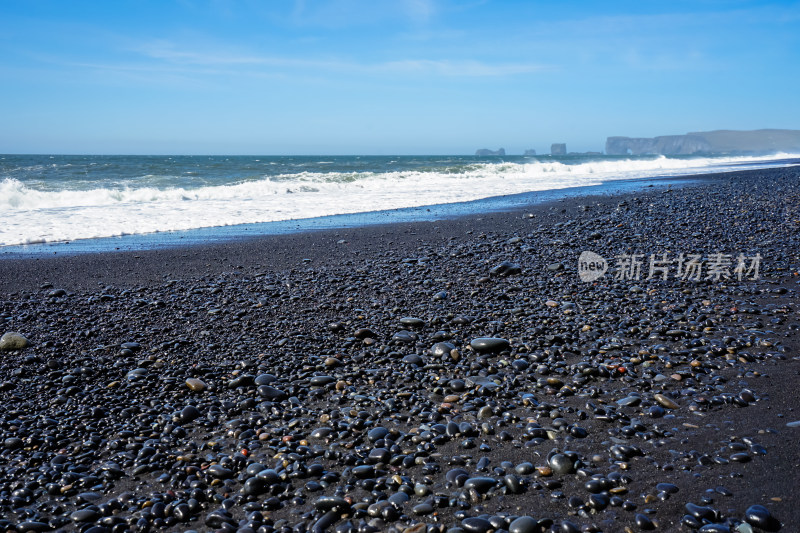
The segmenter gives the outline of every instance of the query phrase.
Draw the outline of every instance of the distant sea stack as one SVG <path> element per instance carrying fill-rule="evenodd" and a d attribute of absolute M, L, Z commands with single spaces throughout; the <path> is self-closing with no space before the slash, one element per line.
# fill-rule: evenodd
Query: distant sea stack
<path fill-rule="evenodd" d="M 700 153 L 747 154 L 759 154 L 779 152 L 800 152 L 800 130 L 763 129 L 750 131 L 720 130 L 705 132 L 695 132 L 682 135 L 661 136 L 652 138 L 608 137 L 605 150 L 607 155 L 639 155 L 650 154 L 673 155 L 688 155 Z"/>
<path fill-rule="evenodd" d="M 537 155 L 535 149 L 528 149 L 524 151 L 523 155 L 526 156 L 533 156 Z"/>
<path fill-rule="evenodd" d="M 567 149 L 565 143 L 555 143 L 551 145 L 551 152 L 550 150 L 551 155 L 558 156 L 567 155 Z"/>
<path fill-rule="evenodd" d="M 505 148 L 500 148 L 495 151 L 488 149 L 478 149 L 475 154 L 477 156 L 506 156 Z"/>

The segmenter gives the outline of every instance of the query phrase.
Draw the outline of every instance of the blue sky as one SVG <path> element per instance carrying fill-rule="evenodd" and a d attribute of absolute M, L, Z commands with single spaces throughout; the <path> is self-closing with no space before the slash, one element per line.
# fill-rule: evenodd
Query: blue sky
<path fill-rule="evenodd" d="M 800 2 L 769 2 L 738 0 L 607 1 L 303 0 L 163 0 L 157 1 L 1 0 L 0 11 L 0 153 L 267 154 L 457 154 L 502 146 L 511 154 L 530 148 L 546 154 L 552 142 L 566 142 L 570 151 L 602 150 L 607 135 L 650 136 L 716 129 L 800 128 Z"/>

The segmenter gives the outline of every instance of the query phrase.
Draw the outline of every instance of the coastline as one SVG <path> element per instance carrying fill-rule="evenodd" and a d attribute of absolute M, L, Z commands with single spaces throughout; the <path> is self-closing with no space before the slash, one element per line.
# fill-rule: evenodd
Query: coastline
<path fill-rule="evenodd" d="M 707 186 L 715 181 L 739 175 L 748 176 L 761 170 L 744 170 L 732 172 L 634 179 L 608 182 L 598 185 L 524 193 L 449 204 L 438 204 L 409 208 L 256 224 L 203 228 L 194 230 L 0 247 L 0 292 L 16 284 L 34 290 L 37 282 L 88 288 L 84 276 L 73 273 L 90 271 L 93 282 L 126 283 L 156 283 L 171 273 L 196 275 L 222 272 L 226 268 L 220 257 L 237 258 L 238 266 L 253 261 L 279 269 L 303 264 L 304 258 L 317 261 L 343 257 L 339 246 L 330 246 L 336 241 L 351 239 L 344 248 L 352 250 L 354 246 L 379 245 L 384 237 L 400 227 L 403 234 L 423 232 L 417 240 L 435 238 L 438 233 L 450 233 L 448 229 L 442 230 L 442 224 L 463 228 L 476 223 L 490 229 L 495 224 L 508 224 L 517 218 L 530 215 L 549 216 L 557 204 L 563 209 L 590 201 L 609 201 L 615 197 L 662 188 Z M 319 253 L 320 247 L 331 247 L 333 252 Z M 155 267 L 152 261 L 164 261 L 161 267 Z M 101 270 L 93 264 L 105 265 Z"/>
<path fill-rule="evenodd" d="M 208 245 L 269 236 L 354 228 L 401 223 L 430 222 L 490 213 L 515 211 L 540 204 L 587 196 L 623 194 L 645 188 L 683 186 L 701 182 L 707 176 L 711 179 L 722 174 L 695 175 L 639 178 L 607 182 L 597 185 L 564 188 L 488 197 L 470 201 L 373 211 L 270 222 L 198 228 L 189 230 L 150 233 L 29 244 L 0 246 L 0 258 L 20 258 L 62 254 L 67 255 L 124 251 L 136 251 Z"/>
<path fill-rule="evenodd" d="M 97 474 L 87 489 L 99 494 L 96 514 L 77 488 L 59 486 L 63 514 L 38 511 L 41 522 L 66 517 L 70 525 L 142 519 L 175 531 L 241 525 L 255 509 L 276 528 L 365 522 L 365 530 L 404 530 L 422 522 L 439 531 L 489 531 L 491 520 L 529 515 L 539 523 L 524 531 L 589 527 L 602 531 L 678 530 L 681 523 L 715 523 L 733 530 L 747 518 L 773 531 L 777 519 L 788 532 L 800 524 L 796 487 L 798 420 L 796 394 L 799 372 L 797 277 L 800 266 L 800 167 L 688 177 L 680 187 L 656 186 L 566 198 L 438 220 L 365 225 L 158 249 L 0 259 L 1 332 L 20 331 L 32 346 L 3 354 L 0 376 L 3 425 L 0 470 L 51 461 L 76 475 Z M 616 255 L 741 254 L 763 256 L 758 280 L 615 279 L 612 273 L 590 284 L 577 279 L 577 258 L 588 249 L 612 261 Z M 278 473 L 248 493 L 246 466 L 258 461 Z M 8 498 L 1 502 L 6 527 L 25 521 Z M 508 344 L 486 351 L 472 341 L 485 337 L 504 338 Z M 460 467 L 473 482 L 449 482 L 446 475 Z M 306 471 L 315 464 L 332 475 L 323 483 Z M 165 513 L 192 498 L 200 503 L 184 513 Z M 752 505 L 763 505 L 771 519 L 750 516 Z M 30 501 L 44 502 L 48 494 L 33 488 Z M 264 390 L 250 377 L 272 375 Z M 506 260 L 521 272 L 496 270 Z M 455 352 L 436 350 L 438 342 L 449 342 Z M 165 519 L 142 511 L 158 505 Z M 55 421 L 53 426 L 36 427 L 41 416 Z M 368 436 L 378 426 L 389 430 L 379 438 Z M 116 510 L 105 515 L 98 503 L 109 503 Z M 380 497 L 403 493 L 390 504 Z"/>

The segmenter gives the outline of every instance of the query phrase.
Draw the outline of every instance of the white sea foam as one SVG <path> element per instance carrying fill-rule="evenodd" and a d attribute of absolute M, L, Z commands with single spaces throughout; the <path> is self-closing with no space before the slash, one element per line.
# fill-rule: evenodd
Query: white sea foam
<path fill-rule="evenodd" d="M 475 200 L 492 196 L 592 185 L 615 180 L 683 174 L 697 174 L 736 169 L 742 164 L 755 164 L 765 167 L 777 165 L 779 161 L 796 155 L 780 154 L 770 158 L 738 157 L 698 159 L 610 159 L 571 164 L 545 160 L 522 163 L 474 163 L 429 171 L 364 172 L 352 173 L 311 171 L 253 178 L 236 183 L 213 186 L 160 188 L 155 186 L 49 190 L 28 185 L 13 177 L 0 180 L 0 245 L 48 242 L 250 223 L 277 221 Z"/>

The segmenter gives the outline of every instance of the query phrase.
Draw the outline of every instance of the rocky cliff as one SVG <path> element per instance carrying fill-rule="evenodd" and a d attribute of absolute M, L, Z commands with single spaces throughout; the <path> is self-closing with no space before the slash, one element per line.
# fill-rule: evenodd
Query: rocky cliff
<path fill-rule="evenodd" d="M 551 145 L 551 155 L 558 155 L 558 156 L 567 154 L 567 150 L 566 145 L 565 143 L 555 143 Z"/>
<path fill-rule="evenodd" d="M 650 138 L 609 137 L 606 142 L 606 154 L 613 155 L 621 155 L 630 154 L 634 155 L 649 154 L 680 155 L 685 155 L 711 151 L 711 145 L 701 136 L 691 135 L 680 135 L 662 136 Z"/>
<path fill-rule="evenodd" d="M 791 152 L 800 152 L 800 130 L 761 130 L 747 131 L 717 130 L 708 132 L 695 132 L 684 135 L 673 135 L 650 138 L 608 137 L 606 144 L 606 155 L 640 155 L 644 154 L 687 155 L 699 153 L 723 153 L 742 154 L 765 153 L 782 151 Z"/>
<path fill-rule="evenodd" d="M 500 148 L 495 151 L 488 149 L 478 149 L 475 154 L 477 156 L 505 156 L 506 154 L 504 148 Z"/>

